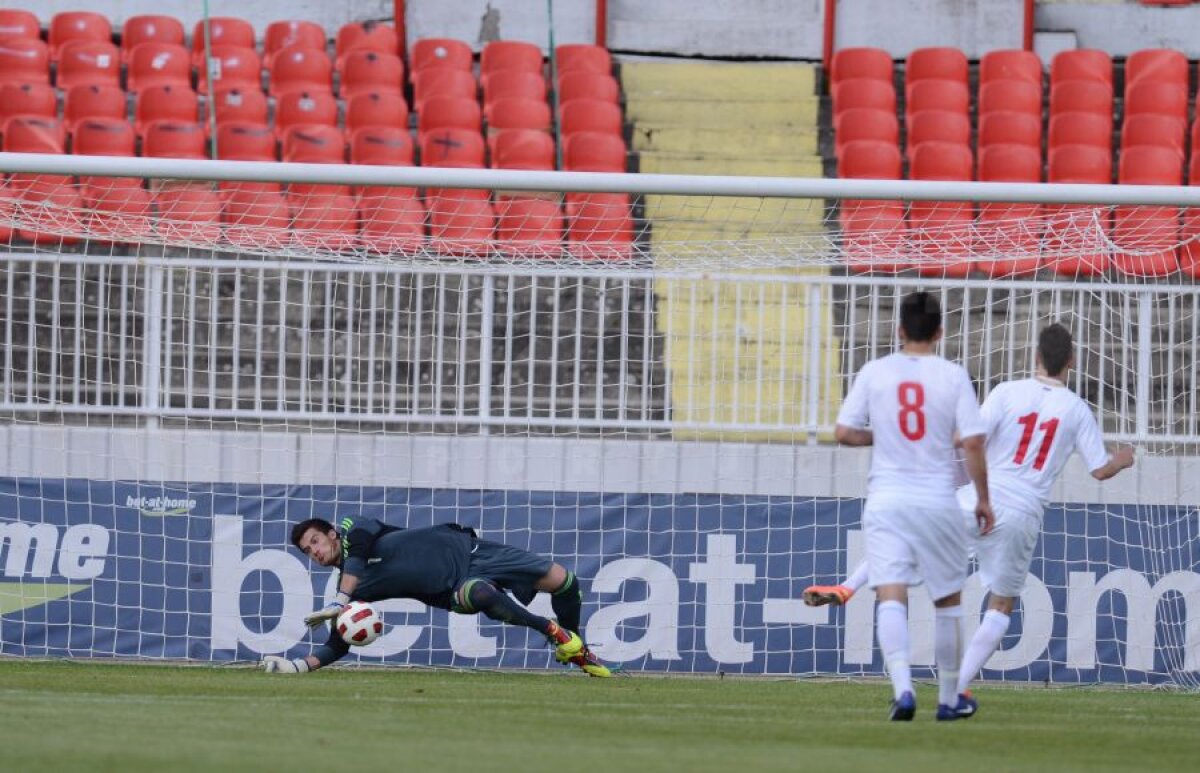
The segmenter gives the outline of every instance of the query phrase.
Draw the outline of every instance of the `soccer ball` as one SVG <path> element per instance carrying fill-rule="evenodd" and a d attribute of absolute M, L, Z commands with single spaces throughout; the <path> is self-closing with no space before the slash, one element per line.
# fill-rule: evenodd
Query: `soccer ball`
<path fill-rule="evenodd" d="M 377 640 L 383 631 L 383 624 L 382 619 L 376 609 L 366 602 L 354 601 L 347 605 L 339 615 L 336 622 L 336 628 L 341 638 L 349 644 L 355 646 L 366 646 Z"/>

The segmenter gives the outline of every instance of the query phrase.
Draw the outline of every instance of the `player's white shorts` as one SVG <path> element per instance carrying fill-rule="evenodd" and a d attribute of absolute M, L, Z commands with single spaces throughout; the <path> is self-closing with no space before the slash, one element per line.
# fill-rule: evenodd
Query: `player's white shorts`
<path fill-rule="evenodd" d="M 993 506 L 997 523 L 989 535 L 979 536 L 973 511 L 962 510 L 963 517 L 967 522 L 967 533 L 972 536 L 970 540 L 970 551 L 977 557 L 980 580 L 985 589 L 996 595 L 1015 598 L 1021 594 L 1030 566 L 1032 555 L 1041 530 L 1041 522 L 1038 516 L 1021 509 Z"/>
<path fill-rule="evenodd" d="M 933 500 L 887 495 L 868 498 L 863 514 L 863 520 L 870 588 L 891 584 L 918 585 L 924 582 L 932 599 L 937 600 L 961 591 L 966 579 L 968 554 L 968 539 L 962 527 L 961 511 L 953 497 Z"/>

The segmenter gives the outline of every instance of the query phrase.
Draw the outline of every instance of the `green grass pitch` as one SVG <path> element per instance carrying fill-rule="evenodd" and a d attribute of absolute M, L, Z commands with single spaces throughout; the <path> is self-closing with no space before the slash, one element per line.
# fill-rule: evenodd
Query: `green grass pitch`
<path fill-rule="evenodd" d="M 969 770 L 1200 770 L 1200 695 L 1181 693 L 1126 690 L 981 687 L 981 714 L 967 722 L 935 723 L 933 687 L 920 687 L 918 719 L 908 724 L 885 722 L 890 689 L 882 682 L 852 683 L 810 680 L 629 677 L 598 681 L 573 673 L 540 674 L 379 669 L 331 670 L 311 675 L 279 676 L 239 668 L 93 664 L 0 660 L 0 750 L 5 770 L 225 770 L 566 771 Z"/>

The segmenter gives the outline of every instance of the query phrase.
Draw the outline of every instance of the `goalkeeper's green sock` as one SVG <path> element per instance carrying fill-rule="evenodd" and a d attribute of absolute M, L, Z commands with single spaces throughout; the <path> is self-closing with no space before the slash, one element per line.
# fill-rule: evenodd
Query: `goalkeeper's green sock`
<path fill-rule="evenodd" d="M 566 579 L 561 587 L 552 593 L 551 601 L 552 607 L 559 623 L 562 627 L 574 632 L 579 632 L 582 600 L 582 593 L 579 582 L 573 572 L 568 571 Z"/>

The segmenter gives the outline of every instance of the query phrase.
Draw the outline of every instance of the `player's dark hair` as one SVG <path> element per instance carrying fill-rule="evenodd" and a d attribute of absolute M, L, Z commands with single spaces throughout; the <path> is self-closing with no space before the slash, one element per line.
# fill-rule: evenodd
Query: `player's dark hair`
<path fill-rule="evenodd" d="M 307 531 L 314 528 L 323 534 L 327 534 L 331 531 L 335 531 L 335 527 L 329 522 L 320 518 L 310 518 L 295 524 L 292 528 L 290 538 L 293 545 L 299 549 L 301 540 Z"/>
<path fill-rule="evenodd" d="M 928 292 L 920 291 L 911 293 L 903 298 L 900 305 L 900 325 L 909 341 L 918 342 L 928 342 L 933 340 L 937 332 L 941 327 L 942 314 L 939 300 Z"/>
<path fill-rule="evenodd" d="M 1040 332 L 1038 340 L 1038 352 L 1043 366 L 1047 374 L 1052 377 L 1058 377 L 1066 370 L 1072 354 L 1073 344 L 1071 333 L 1061 324 L 1055 323 L 1046 327 Z"/>

